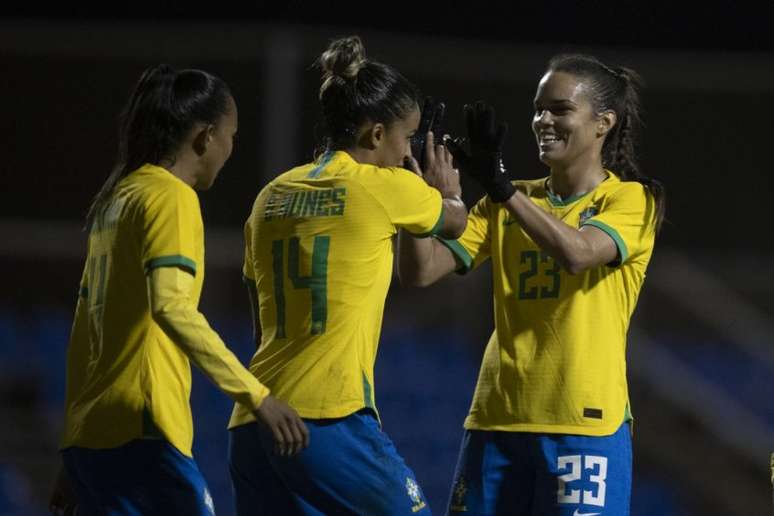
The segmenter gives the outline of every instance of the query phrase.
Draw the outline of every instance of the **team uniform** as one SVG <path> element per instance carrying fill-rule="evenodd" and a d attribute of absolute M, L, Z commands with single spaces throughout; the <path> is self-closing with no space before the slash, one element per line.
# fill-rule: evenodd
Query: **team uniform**
<path fill-rule="evenodd" d="M 517 182 L 516 187 L 547 212 L 573 227 L 594 226 L 609 235 L 619 250 L 616 261 L 572 275 L 563 270 L 553 258 L 539 248 L 504 207 L 491 203 L 486 196 L 470 211 L 466 231 L 457 241 L 444 241 L 461 265 L 458 272 L 465 273 L 492 258 L 495 329 L 487 345 L 469 415 L 449 504 L 450 513 L 485 514 L 628 514 L 631 471 L 630 415 L 625 360 L 626 336 L 651 255 L 655 236 L 655 202 L 639 182 L 622 182 L 614 173 L 607 171 L 607 178 L 589 193 L 562 200 L 546 188 L 547 179 Z"/>
<path fill-rule="evenodd" d="M 269 391 L 244 369 L 211 329 L 197 309 L 204 276 L 203 226 L 197 194 L 191 187 L 165 169 L 146 164 L 120 180 L 103 217 L 96 220 L 89 234 L 87 258 L 68 351 L 65 424 L 61 445 L 65 465 L 77 488 L 81 510 L 86 514 L 168 514 L 182 511 L 188 514 L 213 514 L 212 503 L 205 483 L 192 457 L 193 426 L 190 405 L 191 375 L 189 359 L 193 360 L 222 390 L 248 407 L 257 407 Z M 151 301 L 164 308 L 169 327 L 162 329 L 151 314 Z M 185 296 L 176 294 L 183 284 Z"/>
<path fill-rule="evenodd" d="M 319 160 L 293 169 L 279 176 L 259 193 L 245 227 L 244 279 L 256 287 L 262 339 L 248 369 L 280 399 L 292 406 L 305 421 L 310 432 L 310 447 L 292 459 L 270 456 L 260 444 L 261 434 L 251 414 L 236 404 L 230 423 L 231 435 L 230 463 L 238 513 L 307 514 L 420 514 L 430 511 L 410 469 L 406 466 L 379 425 L 375 402 L 373 373 L 386 295 L 393 272 L 393 238 L 400 227 L 416 235 L 433 235 L 444 223 L 441 194 L 408 170 L 356 163 L 345 151 L 325 153 Z"/>

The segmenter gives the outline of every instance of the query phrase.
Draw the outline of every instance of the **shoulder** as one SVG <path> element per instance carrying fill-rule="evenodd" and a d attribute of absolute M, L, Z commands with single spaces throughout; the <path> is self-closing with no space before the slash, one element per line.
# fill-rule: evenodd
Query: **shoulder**
<path fill-rule="evenodd" d="M 614 199 L 630 202 L 644 203 L 649 201 L 651 196 L 649 191 L 642 183 L 635 181 L 623 181 L 611 172 L 609 179 L 603 182 L 600 186 L 600 192 L 603 196 Z"/>
<path fill-rule="evenodd" d="M 542 178 L 527 180 L 520 180 L 512 181 L 515 187 L 521 191 L 526 195 L 530 197 L 534 197 L 545 196 L 546 189 L 545 187 L 548 177 L 542 177 Z"/>

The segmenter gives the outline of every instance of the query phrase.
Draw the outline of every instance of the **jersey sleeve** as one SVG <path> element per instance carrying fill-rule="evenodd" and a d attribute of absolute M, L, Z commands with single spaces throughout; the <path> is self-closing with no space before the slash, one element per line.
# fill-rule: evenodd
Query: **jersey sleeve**
<path fill-rule="evenodd" d="M 156 193 L 146 202 L 138 223 L 140 231 L 142 261 L 146 274 L 159 267 L 177 267 L 195 276 L 197 269 L 202 265 L 196 263 L 195 257 L 204 255 L 196 247 L 203 245 L 203 227 L 198 198 L 194 190 L 183 184 L 172 183 L 161 191 Z"/>
<path fill-rule="evenodd" d="M 194 281 L 193 277 L 179 270 L 160 267 L 153 270 L 147 277 L 147 289 L 154 320 L 167 335 L 203 372 L 215 385 L 232 399 L 251 410 L 257 409 L 269 393 L 268 389 L 262 384 L 244 367 L 212 328 L 191 299 L 190 292 Z"/>
<path fill-rule="evenodd" d="M 437 239 L 449 248 L 459 264 L 457 272 L 463 274 L 476 268 L 489 258 L 491 250 L 489 228 L 491 207 L 487 196 L 478 201 L 474 207 L 469 211 L 466 229 L 459 239 L 455 240 Z"/>
<path fill-rule="evenodd" d="M 614 242 L 618 250 L 618 257 L 609 265 L 621 265 L 630 260 L 635 259 L 653 246 L 655 233 L 655 199 L 640 183 L 628 182 L 606 197 L 597 214 L 585 221 L 581 226 L 593 226 L 609 235 Z"/>
<path fill-rule="evenodd" d="M 426 184 L 423 179 L 409 171 L 398 168 L 376 170 L 378 177 L 374 180 L 369 181 L 363 185 L 375 200 L 384 210 L 391 223 L 397 227 L 405 229 L 416 236 L 425 237 L 435 235 L 443 226 L 443 205 L 440 192 Z"/>

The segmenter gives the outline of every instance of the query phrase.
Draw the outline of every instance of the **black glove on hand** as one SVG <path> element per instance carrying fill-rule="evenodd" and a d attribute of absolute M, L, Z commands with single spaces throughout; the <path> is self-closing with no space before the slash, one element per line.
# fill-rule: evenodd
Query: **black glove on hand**
<path fill-rule="evenodd" d="M 511 182 L 502 160 L 502 147 L 507 130 L 507 123 L 501 123 L 496 127 L 494 108 L 479 100 L 473 105 L 465 105 L 464 112 L 467 126 L 469 150 L 464 149 L 462 139 L 447 140 L 446 145 L 462 171 L 472 176 L 484 189 L 492 201 L 497 203 L 506 201 L 514 194 L 515 188 Z"/>
<path fill-rule="evenodd" d="M 417 130 L 415 134 L 411 139 L 411 146 L 412 156 L 416 159 L 419 164 L 421 172 L 425 170 L 425 151 L 427 132 L 431 130 L 434 134 L 436 143 L 440 144 L 442 135 L 442 125 L 445 112 L 445 103 L 426 96 L 421 112 L 421 119 Z"/>

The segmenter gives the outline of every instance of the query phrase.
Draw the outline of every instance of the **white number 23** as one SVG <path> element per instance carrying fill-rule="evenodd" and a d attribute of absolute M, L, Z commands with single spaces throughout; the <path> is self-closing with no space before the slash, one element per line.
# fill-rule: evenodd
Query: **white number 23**
<path fill-rule="evenodd" d="M 558 477 L 558 504 L 576 504 L 581 503 L 581 489 L 572 489 L 568 490 L 566 484 L 581 479 L 584 470 L 592 470 L 589 480 L 597 485 L 596 496 L 592 490 L 582 490 L 582 503 L 595 506 L 604 507 L 605 503 L 606 484 L 605 483 L 607 473 L 608 457 L 587 455 L 568 455 L 558 457 L 558 470 L 568 470 L 568 472 Z M 586 459 L 582 468 L 582 459 Z"/>

